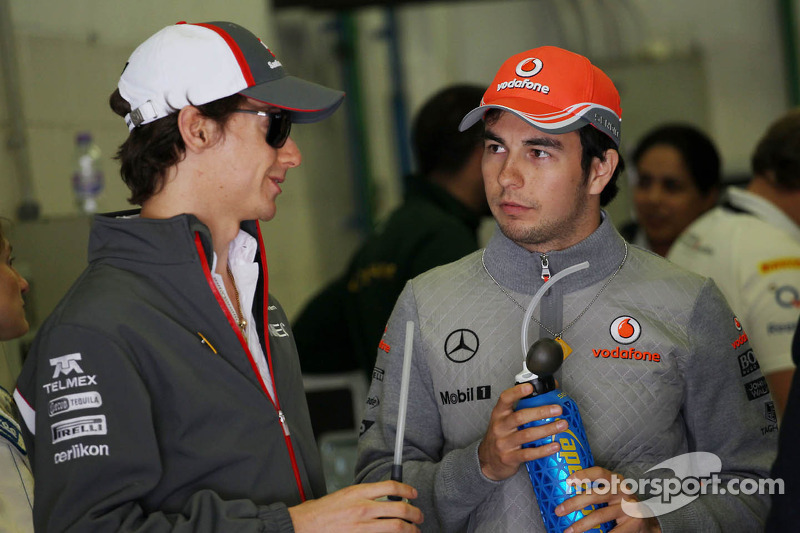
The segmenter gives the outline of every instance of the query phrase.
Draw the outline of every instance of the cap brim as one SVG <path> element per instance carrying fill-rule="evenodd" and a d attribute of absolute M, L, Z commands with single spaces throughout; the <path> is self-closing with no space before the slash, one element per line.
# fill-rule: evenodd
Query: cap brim
<path fill-rule="evenodd" d="M 559 134 L 571 132 L 579 129 L 586 125 L 591 125 L 608 135 L 619 147 L 619 128 L 616 128 L 616 133 L 606 126 L 619 120 L 611 110 L 592 104 L 579 104 L 563 110 L 556 110 L 547 106 L 539 106 L 540 113 L 534 114 L 522 112 L 506 105 L 496 104 L 489 104 L 477 107 L 465 115 L 459 126 L 459 131 L 464 131 L 482 119 L 486 112 L 491 109 L 497 109 L 508 112 L 527 122 L 537 129 L 546 133 Z M 594 122 L 587 116 L 589 111 L 593 112 Z"/>
<path fill-rule="evenodd" d="M 343 101 L 345 93 L 291 76 L 285 77 L 241 90 L 240 94 L 277 107 L 290 111 L 293 123 L 311 123 L 323 120 L 336 111 Z"/>
<path fill-rule="evenodd" d="M 591 122 L 580 116 L 574 116 L 559 112 L 555 112 L 548 114 L 552 118 L 558 117 L 558 120 L 540 120 L 547 115 L 536 115 L 536 118 L 529 114 L 521 112 L 506 106 L 494 104 L 490 104 L 477 107 L 465 115 L 459 126 L 459 131 L 464 131 L 482 119 L 485 113 L 491 109 L 497 109 L 508 112 L 527 122 L 538 129 L 549 133 L 558 134 L 574 131 Z"/>

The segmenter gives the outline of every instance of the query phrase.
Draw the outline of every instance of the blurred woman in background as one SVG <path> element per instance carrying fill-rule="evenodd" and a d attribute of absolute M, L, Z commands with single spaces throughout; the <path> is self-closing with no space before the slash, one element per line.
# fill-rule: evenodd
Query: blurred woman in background
<path fill-rule="evenodd" d="M 33 498 L 33 477 L 19 425 L 18 413 L 12 397 L 4 388 L 0 387 L 0 473 L 0 529 L 10 533 L 33 532 L 32 514 Z M 3 229 L 2 220 L 0 220 L 0 341 L 7 341 L 24 335 L 30 329 L 25 314 L 23 295 L 29 290 L 28 282 L 16 270 L 13 265 L 12 247 L 5 235 Z M 0 355 L 5 358 L 5 352 L 0 350 Z"/>
<path fill-rule="evenodd" d="M 643 137 L 632 154 L 636 175 L 633 186 L 633 200 L 635 211 L 635 221 L 622 228 L 621 232 L 628 241 L 664 256 L 680 233 L 697 218 L 715 205 L 718 199 L 721 181 L 721 168 L 719 154 L 711 139 L 693 126 L 681 124 L 667 124 L 652 130 Z"/>

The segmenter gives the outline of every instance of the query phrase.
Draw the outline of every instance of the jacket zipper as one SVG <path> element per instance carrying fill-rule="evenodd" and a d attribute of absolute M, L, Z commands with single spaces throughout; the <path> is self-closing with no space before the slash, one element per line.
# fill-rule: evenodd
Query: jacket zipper
<path fill-rule="evenodd" d="M 211 274 L 208 260 L 203 247 L 199 232 L 195 232 L 195 244 L 201 259 L 201 264 L 208 283 L 213 293 L 246 354 L 263 392 L 272 405 L 276 412 L 284 434 L 284 438 L 290 457 L 291 464 L 301 500 L 306 502 L 306 498 L 288 426 L 285 415 L 281 409 L 277 393 L 277 387 L 274 387 L 274 400 L 270 395 L 242 333 L 216 285 Z M 264 342 L 267 352 L 267 359 L 271 379 L 275 382 L 272 368 L 269 341 L 268 304 L 268 280 L 266 276 L 266 264 L 263 249 L 263 243 L 259 227 L 258 242 L 265 275 L 264 286 L 264 307 L 263 314 L 265 325 L 264 332 L 267 337 Z"/>
<path fill-rule="evenodd" d="M 541 277 L 544 282 L 546 282 L 550 279 L 549 260 L 547 254 L 540 254 L 541 261 L 542 271 Z"/>

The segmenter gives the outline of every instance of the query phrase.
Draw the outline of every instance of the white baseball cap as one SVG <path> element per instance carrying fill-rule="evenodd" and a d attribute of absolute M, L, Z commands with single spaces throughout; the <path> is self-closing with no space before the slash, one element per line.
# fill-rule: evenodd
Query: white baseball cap
<path fill-rule="evenodd" d="M 282 64 L 261 40 L 243 27 L 230 22 L 187 23 L 181 22 L 161 30 L 146 40 L 132 53 L 120 78 L 118 88 L 121 95 L 131 105 L 131 112 L 124 118 L 130 130 L 171 114 L 188 105 L 200 105 L 238 93 L 290 112 L 294 123 L 312 123 L 330 116 L 342 103 L 345 93 L 288 75 Z"/>

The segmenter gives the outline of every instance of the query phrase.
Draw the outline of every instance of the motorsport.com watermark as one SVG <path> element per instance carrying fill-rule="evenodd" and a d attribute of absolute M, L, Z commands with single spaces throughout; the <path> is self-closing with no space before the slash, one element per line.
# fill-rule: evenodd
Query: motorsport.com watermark
<path fill-rule="evenodd" d="M 643 501 L 627 500 L 623 498 L 621 505 L 624 512 L 631 517 L 640 518 L 648 518 L 663 515 L 687 505 L 702 495 L 723 495 L 784 494 L 784 479 L 757 478 L 733 478 L 724 480 L 720 478 L 721 460 L 717 455 L 707 452 L 692 452 L 671 458 L 649 469 L 645 473 L 657 470 L 672 470 L 675 477 L 663 478 L 624 479 L 614 474 L 608 482 L 597 483 L 586 480 L 577 480 L 573 485 L 577 493 L 588 491 L 595 494 L 623 494 L 628 496 L 645 493 L 649 498 Z"/>

